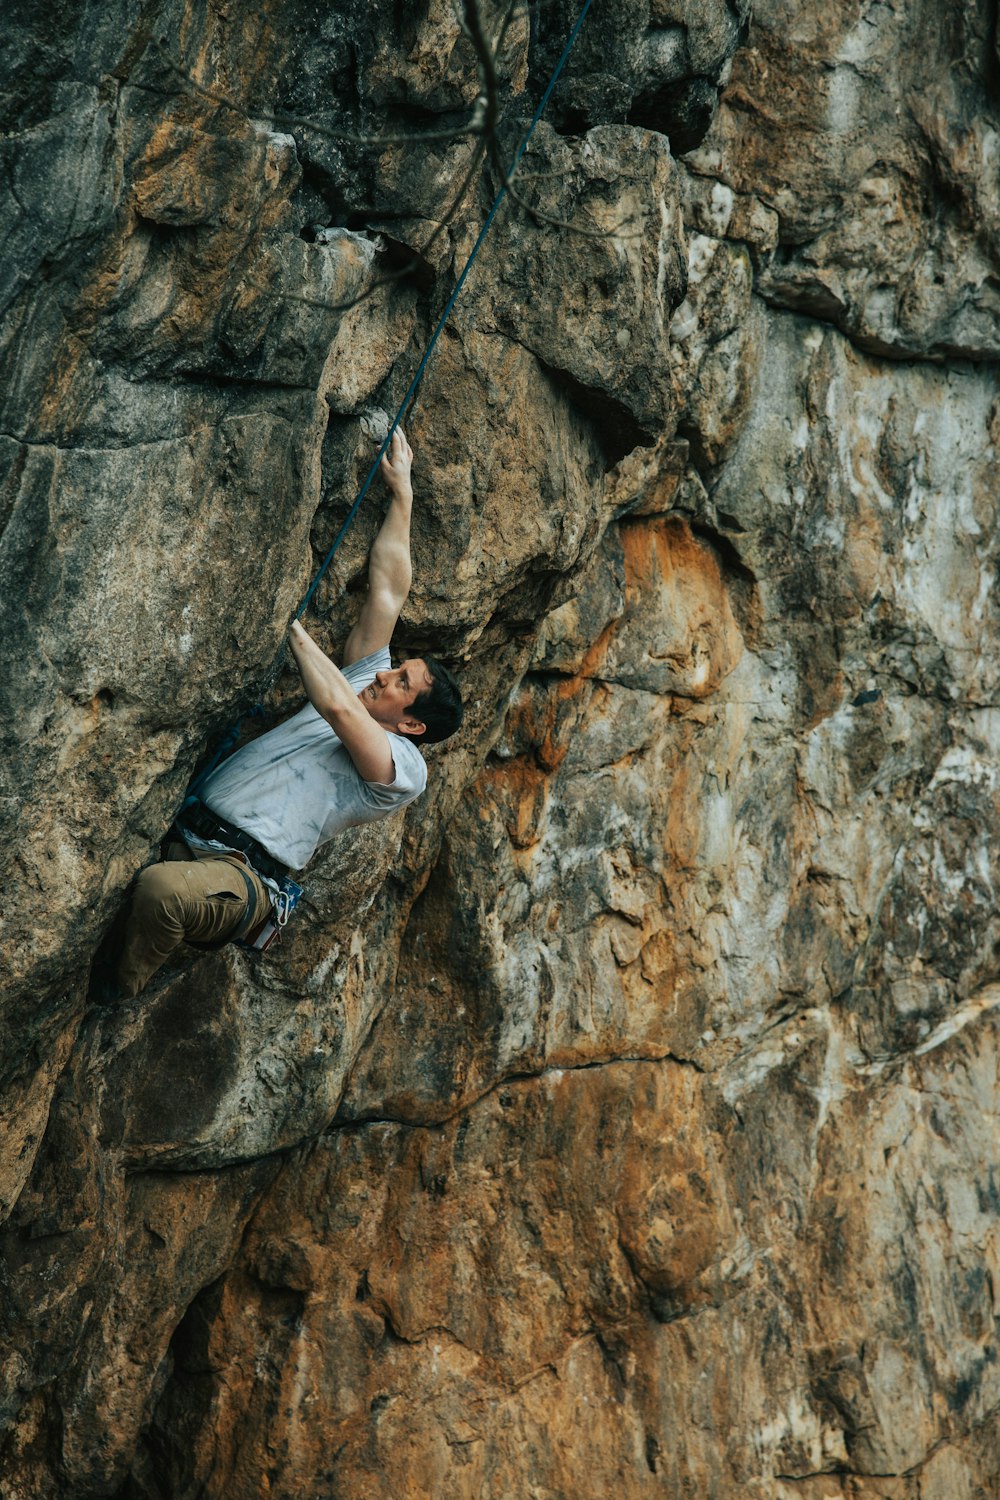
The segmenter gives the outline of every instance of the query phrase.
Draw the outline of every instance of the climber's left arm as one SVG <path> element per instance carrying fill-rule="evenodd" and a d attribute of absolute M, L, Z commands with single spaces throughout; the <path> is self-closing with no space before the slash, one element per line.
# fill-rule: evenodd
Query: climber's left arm
<path fill-rule="evenodd" d="M 402 430 L 397 427 L 380 469 L 392 494 L 385 519 L 370 552 L 368 593 L 360 615 L 348 638 L 343 655 L 344 664 L 349 665 L 389 645 L 398 618 L 409 592 L 412 576 L 410 553 L 410 523 L 413 497 L 410 477 L 412 450 Z"/>
<path fill-rule="evenodd" d="M 290 626 L 289 641 L 305 690 L 312 705 L 336 732 L 362 778 L 373 783 L 391 784 L 396 779 L 392 751 L 386 730 L 364 709 L 355 690 L 336 666 L 311 639 L 297 619 Z"/>

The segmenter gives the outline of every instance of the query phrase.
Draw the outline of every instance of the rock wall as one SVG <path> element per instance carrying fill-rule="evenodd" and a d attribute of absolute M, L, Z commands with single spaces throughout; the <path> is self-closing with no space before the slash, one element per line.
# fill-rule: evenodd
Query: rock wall
<path fill-rule="evenodd" d="M 735 0 L 597 0 L 524 164 L 521 190 L 544 216 L 505 207 L 432 363 L 409 427 L 417 454 L 413 589 L 398 639 L 459 664 L 469 707 L 460 737 L 428 752 L 430 788 L 407 814 L 336 841 L 313 863 L 303 912 L 277 957 L 187 953 L 128 1006 L 93 1005 L 88 977 L 136 869 L 153 854 L 193 771 L 237 711 L 262 696 L 270 722 L 298 700 L 282 633 L 370 463 L 372 420 L 399 400 L 497 187 L 465 126 L 481 93 L 474 46 L 447 0 L 395 5 L 64 0 L 40 10 L 12 0 L 4 19 L 0 546 L 4 843 L 0 1474 L 9 1500 L 309 1497 L 351 1500 L 709 1496 L 723 1500 L 989 1500 L 1000 1476 L 1000 1185 L 997 1162 L 1000 829 L 997 544 L 1000 61 L 994 0 L 815 3 Z M 577 12 L 558 1 L 510 15 L 496 59 L 501 149 L 510 155 Z M 373 498 L 317 595 L 316 633 L 334 651 L 350 629 L 380 511 Z M 485 30 L 498 37 L 507 7 L 483 1 Z"/>

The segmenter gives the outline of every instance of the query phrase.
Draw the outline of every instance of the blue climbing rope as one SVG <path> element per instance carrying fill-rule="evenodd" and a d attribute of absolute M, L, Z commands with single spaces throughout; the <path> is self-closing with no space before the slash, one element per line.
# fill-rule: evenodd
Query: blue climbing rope
<path fill-rule="evenodd" d="M 424 354 L 402 400 L 378 452 L 351 508 L 295 614 L 295 620 L 302 617 L 333 560 L 357 514 L 387 452 L 393 436 L 420 384 L 436 345 L 506 194 L 508 185 L 517 169 L 580 31 L 592 0 L 585 0 L 529 125 L 515 153 L 510 167 L 429 341 Z M 197 792 L 223 758 L 237 743 L 244 717 L 262 717 L 264 710 L 258 703 L 230 727 L 212 759 L 192 783 L 185 804 L 197 799 Z"/>
<path fill-rule="evenodd" d="M 507 186 L 517 169 L 578 35 L 593 0 L 585 0 L 584 4 L 530 123 L 516 151 L 506 178 L 495 198 L 480 232 L 430 339 L 426 350 L 403 398 L 379 451 L 343 524 L 296 612 L 295 618 L 300 619 L 311 601 L 354 519 L 377 473 L 395 432 L 423 377 L 437 342 L 469 274 L 471 268 L 507 192 Z"/>

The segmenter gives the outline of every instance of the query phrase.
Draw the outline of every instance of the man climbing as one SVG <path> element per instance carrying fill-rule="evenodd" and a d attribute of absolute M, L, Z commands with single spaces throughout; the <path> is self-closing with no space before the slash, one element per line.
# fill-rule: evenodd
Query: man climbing
<path fill-rule="evenodd" d="M 399 428 L 380 467 L 391 494 L 386 517 L 370 553 L 367 598 L 346 643 L 342 671 L 318 648 L 297 619 L 290 626 L 290 646 L 309 701 L 297 714 L 237 752 L 206 778 L 169 833 L 162 861 L 145 868 L 137 879 L 117 967 L 117 987 L 122 996 L 135 996 L 182 940 L 207 948 L 238 940 L 250 946 L 272 920 L 289 872 L 303 869 L 319 846 L 347 827 L 388 816 L 417 797 L 426 785 L 426 769 L 417 745 L 443 740 L 458 729 L 463 713 L 455 678 L 432 657 L 413 658 L 392 670 L 388 646 L 411 583 L 410 537 L 412 448 Z"/>

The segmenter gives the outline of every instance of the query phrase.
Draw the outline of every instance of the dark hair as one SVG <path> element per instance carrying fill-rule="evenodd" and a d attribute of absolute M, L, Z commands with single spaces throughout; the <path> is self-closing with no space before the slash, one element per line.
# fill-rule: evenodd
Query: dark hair
<path fill-rule="evenodd" d="M 438 743 L 457 731 L 461 725 L 464 711 L 458 683 L 452 673 L 441 663 L 434 658 L 425 655 L 422 659 L 432 679 L 432 687 L 423 691 L 408 709 L 408 713 L 425 724 L 424 733 L 407 736 L 415 743 Z"/>

